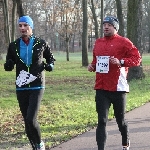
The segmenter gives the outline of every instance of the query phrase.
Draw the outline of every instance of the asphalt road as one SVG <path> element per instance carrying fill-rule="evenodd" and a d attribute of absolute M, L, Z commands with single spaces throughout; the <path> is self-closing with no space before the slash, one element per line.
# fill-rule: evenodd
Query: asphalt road
<path fill-rule="evenodd" d="M 129 125 L 129 129 L 131 144 L 131 150 L 150 150 L 150 103 L 148 103 L 127 113 L 126 114 L 126 121 L 127 119 Z M 51 150 L 97 150 L 97 147 L 95 139 L 95 129 L 93 129 L 68 141 L 57 146 L 58 147 L 51 148 Z M 121 150 L 121 136 L 119 131 L 117 125 L 114 118 L 113 120 L 109 121 L 107 125 L 108 137 L 107 141 L 106 150 Z M 8 150 L 30 150 L 30 147 L 25 146 L 27 147 L 18 148 L 14 148 L 14 147 Z M 0 150 L 4 150 L 5 149 L 0 149 Z"/>
<path fill-rule="evenodd" d="M 150 150 L 150 103 L 148 103 L 127 113 L 126 114 L 126 120 L 127 120 L 129 125 L 129 129 L 131 144 L 131 150 Z M 97 147 L 95 139 L 95 129 L 93 129 L 75 138 L 56 147 L 51 149 L 52 150 L 97 150 Z M 122 149 L 121 144 L 121 136 L 119 131 L 117 125 L 114 118 L 113 120 L 109 121 L 107 125 L 108 136 L 106 150 L 120 150 Z"/>

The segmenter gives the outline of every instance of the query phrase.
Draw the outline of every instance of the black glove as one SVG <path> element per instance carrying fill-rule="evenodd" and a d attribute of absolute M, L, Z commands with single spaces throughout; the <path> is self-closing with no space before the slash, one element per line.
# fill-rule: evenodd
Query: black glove
<path fill-rule="evenodd" d="M 45 70 L 50 72 L 51 71 L 53 70 L 53 65 L 51 64 L 45 64 Z"/>
<path fill-rule="evenodd" d="M 6 71 L 12 71 L 14 68 L 14 63 L 10 58 L 9 61 L 8 59 L 4 65 L 5 72 Z"/>

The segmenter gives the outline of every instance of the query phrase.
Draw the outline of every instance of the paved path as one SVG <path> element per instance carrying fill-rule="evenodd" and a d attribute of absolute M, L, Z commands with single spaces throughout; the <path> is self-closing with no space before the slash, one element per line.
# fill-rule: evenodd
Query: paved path
<path fill-rule="evenodd" d="M 126 114 L 126 118 L 128 122 L 129 126 L 131 143 L 131 150 L 150 150 L 150 103 L 148 103 L 127 113 Z M 51 148 L 51 150 L 97 150 L 97 146 L 95 140 L 95 129 L 93 129 L 73 139 L 58 146 L 54 148 Z M 108 123 L 107 128 L 108 134 L 107 145 L 106 150 L 121 150 L 121 136 L 119 131 L 118 130 L 117 123 L 116 125 L 115 119 L 114 119 L 109 122 Z"/>
<path fill-rule="evenodd" d="M 128 122 L 129 126 L 129 130 L 131 142 L 131 150 L 150 150 L 150 103 L 148 103 L 127 113 L 126 114 L 126 118 Z M 90 130 L 90 131 L 83 134 L 57 146 L 58 147 L 51 148 L 51 150 L 97 150 L 97 146 L 95 140 L 95 129 Z M 107 125 L 108 137 L 107 141 L 107 145 L 106 150 L 121 150 L 121 136 L 119 131 L 117 125 L 114 118 L 113 120 L 109 121 Z M 25 147 L 21 148 L 13 148 L 10 150 L 30 150 L 30 148 L 28 147 Z"/>

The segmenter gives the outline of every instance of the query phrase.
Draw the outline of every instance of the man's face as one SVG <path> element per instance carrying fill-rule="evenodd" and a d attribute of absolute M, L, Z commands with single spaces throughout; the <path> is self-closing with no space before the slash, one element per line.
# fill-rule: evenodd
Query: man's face
<path fill-rule="evenodd" d="M 111 36 L 117 33 L 116 29 L 113 27 L 114 26 L 109 23 L 105 23 L 104 22 L 103 27 L 104 36 Z"/>
<path fill-rule="evenodd" d="M 19 22 L 19 30 L 23 38 L 24 37 L 28 37 L 32 35 L 32 29 L 27 23 L 23 22 Z"/>

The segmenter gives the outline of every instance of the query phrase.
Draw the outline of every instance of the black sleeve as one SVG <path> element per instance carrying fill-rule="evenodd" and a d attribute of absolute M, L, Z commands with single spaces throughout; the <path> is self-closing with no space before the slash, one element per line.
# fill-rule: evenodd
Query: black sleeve
<path fill-rule="evenodd" d="M 44 41 L 42 43 L 43 48 L 44 46 L 44 51 L 43 56 L 46 60 L 46 63 L 49 64 L 53 64 L 54 66 L 54 61 L 56 61 L 54 57 L 52 51 L 51 53 L 51 49 L 49 45 Z"/>
<path fill-rule="evenodd" d="M 6 58 L 6 62 L 4 63 L 4 67 L 5 71 L 12 71 L 14 69 L 15 61 L 13 55 L 12 51 L 13 53 L 12 48 L 12 43 L 10 43 L 7 51 Z"/>

